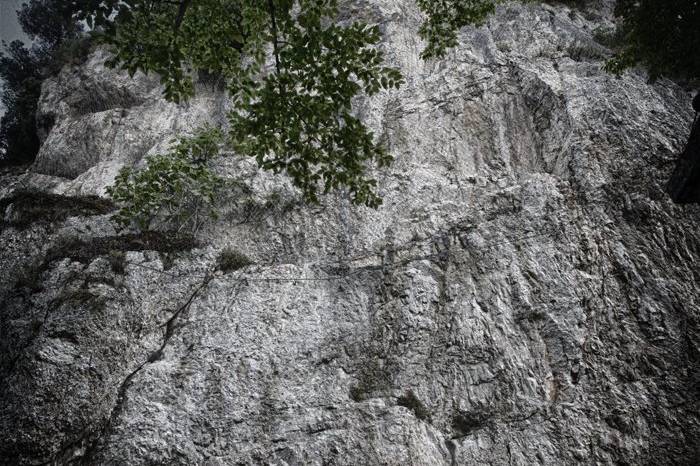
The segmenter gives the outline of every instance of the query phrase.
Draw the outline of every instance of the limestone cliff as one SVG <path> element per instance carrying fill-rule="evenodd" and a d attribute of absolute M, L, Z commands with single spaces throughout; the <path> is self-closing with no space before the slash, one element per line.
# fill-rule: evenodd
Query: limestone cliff
<path fill-rule="evenodd" d="M 343 14 L 381 24 L 388 60 L 405 74 L 407 85 L 357 104 L 362 118 L 387 144 L 396 161 L 377 177 L 385 203 L 378 211 L 352 206 L 343 195 L 324 197 L 320 206 L 305 206 L 283 177 L 256 171 L 253 161 L 241 156 L 225 157 L 220 170 L 248 187 L 225 202 L 225 215 L 199 232 L 195 242 L 164 237 L 116 238 L 107 203 L 87 195 L 102 195 L 121 165 L 134 164 L 205 122 L 222 123 L 227 104 L 224 94 L 204 83 L 193 101 L 179 106 L 162 101 L 156 78 L 126 76 L 104 67 L 106 52 L 97 50 L 83 66 L 68 68 L 44 86 L 39 115 L 45 143 L 30 173 L 3 175 L 0 197 L 4 218 L 0 255 L 0 464 L 271 464 L 386 465 L 549 464 L 698 464 L 700 436 L 700 209 L 674 205 L 662 191 L 692 120 L 688 94 L 668 80 L 649 84 L 640 70 L 616 79 L 600 69 L 609 51 L 594 40 L 596 28 L 611 21 L 608 2 L 582 11 L 556 5 L 506 3 L 483 27 L 462 30 L 459 46 L 443 61 L 420 61 L 419 13 L 411 0 L 353 1 Z M 246 255 L 255 263 L 228 273 L 215 272 L 217 256 L 225 246 Z M 47 193 L 26 199 L 26 189 Z"/>

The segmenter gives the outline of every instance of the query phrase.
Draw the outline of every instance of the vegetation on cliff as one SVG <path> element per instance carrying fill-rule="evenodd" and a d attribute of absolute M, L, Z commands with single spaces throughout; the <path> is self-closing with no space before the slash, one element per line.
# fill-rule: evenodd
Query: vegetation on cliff
<path fill-rule="evenodd" d="M 70 1 L 58 0 L 29 0 L 18 12 L 18 20 L 23 30 L 33 42 L 29 47 L 19 40 L 7 44 L 3 43 L 5 51 L 0 51 L 0 79 L 4 84 L 1 99 L 6 110 L 0 122 L 0 165 L 17 165 L 31 162 L 39 149 L 40 142 L 37 132 L 36 110 L 41 90 L 41 81 L 57 73 L 64 64 L 80 59 L 86 53 L 87 41 L 82 35 L 82 26 L 74 16 L 79 6 Z"/>
<path fill-rule="evenodd" d="M 696 0 L 665 0 L 661 2 L 654 0 L 617 0 L 616 15 L 621 19 L 617 32 L 619 49 L 614 58 L 609 61 L 606 66 L 609 71 L 619 73 L 625 69 L 638 64 L 647 68 L 652 81 L 662 76 L 690 80 L 700 78 L 700 3 Z"/>
<path fill-rule="evenodd" d="M 392 160 L 379 138 L 357 117 L 354 108 L 357 98 L 400 86 L 404 80 L 397 69 L 387 66 L 380 46 L 381 28 L 358 21 L 339 21 L 338 0 L 70 0 L 32 0 L 18 12 L 23 29 L 35 41 L 31 49 L 16 41 L 9 45 L 7 55 L 0 55 L 0 75 L 7 83 L 3 100 L 8 110 L 0 125 L 0 147 L 4 163 L 31 162 L 39 147 L 35 116 L 41 81 L 60 67 L 81 42 L 83 23 L 115 52 L 111 64 L 129 71 L 156 72 L 161 78 L 167 100 L 181 102 L 194 94 L 194 77 L 203 74 L 222 78 L 234 104 L 228 115 L 229 131 L 220 141 L 238 153 L 254 157 L 261 169 L 287 174 L 307 202 L 317 202 L 320 194 L 345 188 L 353 203 L 376 207 L 381 203 L 372 169 L 386 167 Z M 621 19 L 616 36 L 616 54 L 605 66 L 616 74 L 637 63 L 647 66 L 652 80 L 664 74 L 689 80 L 700 75 L 698 56 L 700 11 L 697 0 L 674 0 L 665 2 L 619 0 L 616 12 Z M 166 206 L 175 216 L 172 193 L 179 191 L 182 180 L 204 181 L 206 204 L 211 204 L 215 177 L 206 162 L 213 157 L 194 158 L 183 165 L 183 152 L 176 149 L 170 154 L 152 158 L 142 172 L 123 171 L 111 192 L 123 206 L 120 223 L 144 225 L 152 214 Z M 441 57 L 457 43 L 457 31 L 465 25 L 482 23 L 494 9 L 499 0 L 415 0 L 427 18 L 419 32 L 426 43 L 422 58 Z M 181 140 L 179 147 L 198 144 L 193 140 Z M 584 7 L 585 2 L 577 0 L 564 2 Z M 144 181 L 162 179 L 157 183 Z"/>

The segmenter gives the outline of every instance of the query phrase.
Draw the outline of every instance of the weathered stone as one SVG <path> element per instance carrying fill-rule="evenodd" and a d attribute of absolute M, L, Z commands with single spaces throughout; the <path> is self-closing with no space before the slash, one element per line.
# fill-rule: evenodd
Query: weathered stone
<path fill-rule="evenodd" d="M 203 84 L 198 86 L 199 96 L 179 106 L 161 99 L 161 88 L 156 78 L 137 73 L 133 79 L 126 74 L 106 67 L 105 62 L 110 56 L 104 49 L 97 49 L 82 66 L 67 67 L 55 78 L 48 79 L 43 85 L 37 118 L 41 129 L 44 121 L 47 133 L 33 167 L 34 172 L 74 179 L 80 195 L 99 190 L 100 185 L 110 184 L 121 165 L 136 163 L 151 151 L 164 149 L 175 136 L 187 134 L 202 124 L 219 122 L 222 116 L 221 107 L 225 102 L 224 96 Z"/>
<path fill-rule="evenodd" d="M 419 13 L 411 0 L 366 0 L 344 10 L 347 17 L 365 17 L 382 24 L 389 61 L 402 69 L 408 83 L 401 89 L 359 102 L 358 113 L 387 144 L 396 162 L 377 176 L 385 204 L 377 211 L 351 206 L 344 195 L 324 196 L 321 206 L 304 206 L 283 177 L 257 171 L 250 159 L 231 157 L 222 162 L 222 173 L 244 180 L 254 194 L 245 202 L 232 199 L 223 217 L 199 232 L 200 248 L 179 253 L 126 252 L 120 268 L 106 254 L 86 263 L 57 258 L 35 273 L 37 288 L 3 279 L 0 319 L 0 463 L 22 464 L 82 462 L 86 464 L 423 464 L 694 464 L 699 456 L 700 318 L 700 208 L 674 205 L 664 191 L 673 156 L 682 148 L 691 116 L 688 93 L 665 79 L 650 85 L 639 71 L 615 78 L 600 69 L 608 51 L 594 41 L 593 30 L 610 19 L 610 2 L 584 13 L 561 6 L 506 3 L 483 28 L 465 28 L 456 47 L 444 61 L 420 61 Z M 146 152 L 202 122 L 216 120 L 206 102 L 179 107 L 162 102 L 148 77 L 131 81 L 101 67 L 100 51 L 82 69 L 69 69 L 44 88 L 43 100 L 60 109 L 34 170 L 77 178 L 50 188 L 58 193 L 100 194 L 113 178 L 100 167 L 138 163 Z M 52 229 L 37 224 L 22 233 L 12 227 L 1 232 L 3 268 L 16 275 L 24 263 L 17 255 L 40 261 L 64 237 L 114 236 L 105 216 L 70 218 Z M 93 76 L 106 100 L 139 105 L 120 122 L 104 104 L 83 113 L 70 110 L 87 98 L 72 76 Z M 217 271 L 219 253 L 226 248 L 242 253 L 254 263 L 228 273 Z M 100 156 L 79 152 L 94 141 Z M 222 95 L 204 94 L 207 102 L 224 102 Z M 111 130 L 127 143 L 106 138 Z"/>

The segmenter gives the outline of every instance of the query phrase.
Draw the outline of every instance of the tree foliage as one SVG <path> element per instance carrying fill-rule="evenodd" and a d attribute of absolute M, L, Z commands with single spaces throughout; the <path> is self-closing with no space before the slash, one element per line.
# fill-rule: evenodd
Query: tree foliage
<path fill-rule="evenodd" d="M 21 41 L 14 41 L 6 47 L 6 52 L 0 52 L 0 77 L 3 81 L 4 86 L 1 98 L 5 113 L 0 121 L 0 161 L 4 164 L 19 164 L 32 160 L 39 148 L 39 141 L 36 131 L 36 124 L 35 117 L 42 79 L 40 58 L 25 47 Z"/>
<path fill-rule="evenodd" d="M 391 159 L 369 130 L 352 112 L 353 99 L 360 95 L 373 95 L 381 90 L 398 87 L 403 80 L 398 70 L 385 66 L 383 56 L 377 47 L 380 37 L 378 28 L 358 22 L 345 25 L 335 22 L 337 12 L 337 0 L 208 0 L 99 2 L 88 0 L 91 4 L 82 14 L 88 21 L 106 29 L 105 39 L 115 50 L 114 63 L 133 73 L 138 70 L 158 73 L 161 77 L 167 99 L 177 102 L 192 96 L 195 72 L 202 71 L 224 77 L 235 106 L 229 114 L 230 126 L 229 143 L 240 152 L 254 157 L 261 168 L 278 172 L 286 172 L 307 201 L 316 202 L 320 193 L 346 187 L 355 203 L 376 207 L 381 201 L 376 192 L 376 181 L 367 174 L 371 166 L 384 167 Z M 118 18 L 115 27 L 109 26 L 114 15 Z"/>
<path fill-rule="evenodd" d="M 122 228 L 135 227 L 141 230 L 151 230 L 154 221 L 178 230 L 186 228 L 196 231 L 207 218 L 216 216 L 216 201 L 224 181 L 211 170 L 211 162 L 218 155 L 223 135 L 218 129 L 205 128 L 192 137 L 180 139 L 168 153 L 151 156 L 147 159 L 145 168 L 137 170 L 127 167 L 122 169 L 117 177 L 114 185 L 108 188 L 108 194 L 122 206 L 114 218 Z"/>
<path fill-rule="evenodd" d="M 28 47 L 20 41 L 4 44 L 5 51 L 0 53 L 0 77 L 4 84 L 1 99 L 5 109 L 5 113 L 0 121 L 0 164 L 20 164 L 32 161 L 39 149 L 35 118 L 42 80 L 58 71 L 64 60 L 72 58 L 77 53 L 73 42 L 79 37 L 81 30 L 80 25 L 73 16 L 77 10 L 77 6 L 63 0 L 32 0 L 22 5 L 18 13 L 18 20 L 24 31 L 33 41 L 32 47 Z"/>
<path fill-rule="evenodd" d="M 616 55 L 605 65 L 609 71 L 619 74 L 625 69 L 639 63 L 646 67 L 652 80 L 664 75 L 670 77 L 684 79 L 700 78 L 700 0 L 618 0 L 615 13 L 620 19 L 618 33 L 620 48 Z"/>
<path fill-rule="evenodd" d="M 70 0 L 28 0 L 17 13 L 19 23 L 26 34 L 32 39 L 37 41 L 41 47 L 52 49 L 56 48 L 66 41 L 74 38 L 82 32 L 82 25 L 75 20 L 74 16 L 79 6 Z"/>
<path fill-rule="evenodd" d="M 497 0 L 417 0 L 418 5 L 426 15 L 427 19 L 420 28 L 419 33 L 428 44 L 422 54 L 422 58 L 442 57 L 448 49 L 457 45 L 457 33 L 461 27 L 473 24 L 480 24 L 494 11 Z"/>

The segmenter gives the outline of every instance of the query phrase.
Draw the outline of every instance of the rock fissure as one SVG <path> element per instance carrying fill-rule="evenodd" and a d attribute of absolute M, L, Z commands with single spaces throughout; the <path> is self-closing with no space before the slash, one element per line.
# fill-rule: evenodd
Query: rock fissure
<path fill-rule="evenodd" d="M 208 274 L 204 280 L 189 296 L 185 303 L 175 310 L 169 319 L 159 327 L 165 327 L 162 344 L 157 350 L 150 354 L 148 358 L 140 364 L 123 379 L 118 388 L 115 403 L 104 425 L 97 436 L 92 441 L 81 456 L 81 461 L 89 465 L 95 454 L 99 453 L 99 444 L 109 433 L 111 429 L 123 411 L 127 393 L 132 381 L 144 367 L 161 359 L 163 351 L 167 345 L 175 330 L 174 324 L 181 314 L 189 309 L 196 298 L 210 283 L 214 279 L 214 274 Z"/>

